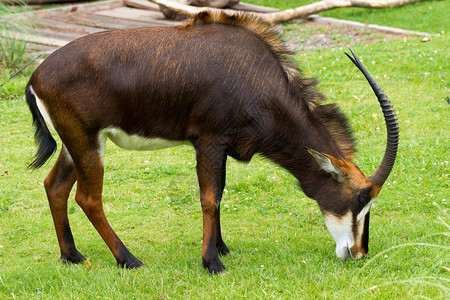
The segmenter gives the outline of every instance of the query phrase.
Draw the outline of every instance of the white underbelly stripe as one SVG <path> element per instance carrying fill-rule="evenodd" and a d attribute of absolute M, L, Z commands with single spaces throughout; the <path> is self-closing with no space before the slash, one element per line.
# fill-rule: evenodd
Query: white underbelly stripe
<path fill-rule="evenodd" d="M 100 135 L 108 138 L 118 146 L 125 149 L 132 150 L 155 150 L 182 145 L 191 145 L 190 141 L 175 141 L 158 138 L 148 138 L 136 135 L 132 135 L 128 134 L 122 130 L 117 128 L 107 128 L 100 131 Z"/>

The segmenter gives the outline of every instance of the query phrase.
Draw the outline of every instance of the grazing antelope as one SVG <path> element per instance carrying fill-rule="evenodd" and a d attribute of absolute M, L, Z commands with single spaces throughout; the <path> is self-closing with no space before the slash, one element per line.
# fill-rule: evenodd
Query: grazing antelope
<path fill-rule="evenodd" d="M 36 128 L 35 138 L 39 147 L 31 168 L 40 168 L 56 149 L 56 144 L 45 123 L 54 128 L 62 141 L 62 150 L 53 168 L 44 183 L 63 260 L 78 263 L 86 259 L 75 246 L 67 215 L 67 200 L 74 183 L 78 181 L 75 199 L 111 250 L 119 266 L 130 268 L 138 267 L 143 264 L 130 253 L 108 223 L 102 205 L 105 142 L 108 138 L 121 147 L 127 149 L 150 150 L 190 143 L 195 148 L 203 221 L 202 264 L 213 274 L 225 269 L 218 256 L 230 252 L 222 238 L 220 222 L 220 204 L 225 183 L 226 161 L 228 156 L 247 163 L 256 152 L 282 166 L 297 178 L 304 193 L 317 201 L 329 230 L 336 243 L 336 255 L 342 259 L 366 257 L 368 250 L 369 224 L 369 210 L 393 166 L 397 152 L 398 130 L 396 115 L 386 95 L 356 57 L 347 55 L 366 77 L 378 98 L 386 121 L 388 136 L 386 152 L 380 165 L 372 177 L 366 177 L 352 161 L 355 152 L 350 128 L 344 116 L 334 104 L 320 105 L 323 96 L 315 90 L 316 81 L 302 77 L 279 37 L 266 25 L 248 15 L 229 15 L 222 13 L 202 12 L 186 25 L 175 27 L 130 29 L 97 33 L 80 38 L 54 52 L 34 72 L 26 88 L 26 97 Z"/>

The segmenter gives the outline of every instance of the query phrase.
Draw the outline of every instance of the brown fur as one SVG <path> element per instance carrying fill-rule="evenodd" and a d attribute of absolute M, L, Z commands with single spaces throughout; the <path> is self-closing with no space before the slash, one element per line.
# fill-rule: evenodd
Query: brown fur
<path fill-rule="evenodd" d="M 253 15 L 241 13 L 229 14 L 222 11 L 204 11 L 195 16 L 190 22 L 178 27 L 181 29 L 190 29 L 196 26 L 214 23 L 241 27 L 246 29 L 259 37 L 270 49 L 279 62 L 292 89 L 300 95 L 296 98 L 302 100 L 309 110 L 322 124 L 326 129 L 339 150 L 342 157 L 348 160 L 352 160 L 356 151 L 354 145 L 355 140 L 352 135 L 352 131 L 344 114 L 340 111 L 338 107 L 332 104 L 326 105 L 320 105 L 320 103 L 325 97 L 314 90 L 318 82 L 313 78 L 303 78 L 303 72 L 296 66 L 291 53 L 287 48 L 279 36 L 269 25 Z"/>
<path fill-rule="evenodd" d="M 300 71 L 294 64 L 290 51 L 288 51 L 277 33 L 266 23 L 251 14 L 237 13 L 233 14 L 229 14 L 219 11 L 203 11 L 198 14 L 188 23 L 178 28 L 188 29 L 198 25 L 205 25 L 213 23 L 242 27 L 248 30 L 256 35 L 264 41 L 266 45 L 268 45 L 274 55 L 278 58 L 286 76 L 290 82 L 300 75 Z"/>
<path fill-rule="evenodd" d="M 37 104 L 38 98 L 45 108 L 63 144 L 63 149 L 57 162 L 44 183 L 51 209 L 63 261 L 81 262 L 85 257 L 76 250 L 67 215 L 67 200 L 73 185 L 77 182 L 76 200 L 111 250 L 119 266 L 138 267 L 143 264 L 131 254 L 112 229 L 102 209 L 103 164 L 102 153 L 105 141 L 111 129 L 119 129 L 127 134 L 151 139 L 156 138 L 174 141 L 189 141 L 195 148 L 203 218 L 203 236 L 202 263 L 212 273 L 222 272 L 225 268 L 217 255 L 229 253 L 220 233 L 220 202 L 225 184 L 226 158 L 230 156 L 247 162 L 258 152 L 291 172 L 298 180 L 306 195 L 315 199 L 323 212 L 339 216 L 350 212 L 357 214 L 362 208 L 359 198 L 361 192 L 370 182 L 352 162 L 353 142 L 347 120 L 334 105 L 319 105 L 324 97 L 315 90 L 316 80 L 303 77 L 280 38 L 268 25 L 248 15 L 204 12 L 184 26 L 133 29 L 103 32 L 82 37 L 57 50 L 44 61 L 31 76 L 26 92 L 26 97 L 37 128 L 36 140 L 40 146 L 32 168 L 42 166 L 55 150 L 56 144 L 45 123 Z M 345 174 L 340 180 L 319 165 L 305 148 L 310 148 L 334 157 Z"/>
<path fill-rule="evenodd" d="M 321 121 L 323 125 L 327 130 L 330 136 L 343 156 L 344 159 L 351 161 L 353 158 L 355 151 L 354 145 L 355 141 L 353 137 L 352 132 L 347 119 L 345 115 L 341 113 L 338 107 L 333 104 L 328 104 L 326 105 L 321 105 L 316 107 L 313 111 L 317 117 Z"/>

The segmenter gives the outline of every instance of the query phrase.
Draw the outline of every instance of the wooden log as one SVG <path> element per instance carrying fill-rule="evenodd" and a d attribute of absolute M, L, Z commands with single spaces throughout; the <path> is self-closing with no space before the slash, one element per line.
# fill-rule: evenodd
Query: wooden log
<path fill-rule="evenodd" d="M 77 18 L 76 22 L 79 24 L 84 24 L 95 27 L 107 29 L 114 29 L 135 28 L 144 27 L 167 26 L 174 26 L 182 24 L 182 22 L 174 21 L 170 21 L 163 18 L 162 13 L 160 19 L 156 20 L 155 19 L 141 20 L 121 18 L 116 18 L 108 16 L 97 14 L 86 14 L 81 18 Z"/>
<path fill-rule="evenodd" d="M 135 20 L 119 19 L 101 15 L 95 14 L 86 14 L 82 16 L 77 16 L 77 18 L 73 20 L 74 23 L 99 28 L 106 30 L 110 30 L 130 28 L 136 28 L 150 26 L 148 22 L 146 22 Z"/>
<path fill-rule="evenodd" d="M 152 23 L 158 22 L 158 25 L 165 25 L 172 26 L 180 24 L 176 22 L 165 19 L 161 12 L 152 11 L 133 8 L 127 7 L 121 7 L 110 10 L 98 11 L 93 13 L 94 15 L 98 15 L 120 19 L 145 22 Z"/>
<path fill-rule="evenodd" d="M 160 9 L 159 6 L 156 4 L 146 0 L 123 0 L 123 3 L 127 6 L 142 9 L 154 11 L 158 11 L 159 13 Z"/>
<path fill-rule="evenodd" d="M 423 1 L 428 1 L 426 0 L 322 0 L 322 1 L 299 7 L 283 11 L 268 13 L 255 13 L 253 14 L 266 22 L 272 24 L 276 24 L 294 19 L 306 17 L 313 14 L 337 8 L 346 7 L 355 7 L 376 8 L 400 6 L 407 4 Z M 168 11 L 173 15 L 176 14 L 182 14 L 191 18 L 201 11 L 215 9 L 213 8 L 202 8 L 191 6 L 168 0 L 149 0 L 159 5 L 163 10 Z M 222 10 L 230 14 L 236 13 L 236 11 L 230 10 Z"/>
<path fill-rule="evenodd" d="M 242 2 L 239 2 L 239 3 L 230 7 L 231 9 L 239 11 L 257 12 L 262 13 L 278 12 L 280 10 L 279 9 L 250 4 Z M 148 0 L 123 0 L 124 4 L 127 6 L 142 9 L 160 11 L 160 7 L 156 4 Z"/>
<path fill-rule="evenodd" d="M 234 6 L 235 5 L 239 3 L 239 0 L 171 0 L 182 4 L 189 5 L 203 7 L 204 7 L 225 8 Z"/>
<path fill-rule="evenodd" d="M 3 31 L 0 31 L 0 36 L 4 36 L 13 37 L 20 40 L 24 40 L 28 42 L 32 42 L 32 43 L 45 45 L 52 46 L 61 47 L 69 43 L 71 41 L 70 40 L 58 38 L 51 36 L 41 36 L 34 34 L 32 35 L 19 32 L 5 30 L 1 30 Z"/>
<path fill-rule="evenodd" d="M 391 27 L 372 24 L 360 23 L 361 22 L 352 21 L 337 19 L 329 17 L 324 17 L 317 15 L 311 15 L 301 20 L 303 20 L 308 22 L 312 22 L 320 24 L 329 24 L 335 26 L 343 26 L 381 32 L 398 35 L 429 36 L 433 36 L 434 34 L 423 32 L 407 30 Z"/>
<path fill-rule="evenodd" d="M 7 3 L 13 3 L 19 5 L 23 4 L 32 5 L 39 5 L 50 4 L 65 3 L 69 3 L 86 2 L 82 0 L 15 0 L 0 0 L 0 3 L 4 2 Z"/>
<path fill-rule="evenodd" d="M 41 20 L 40 19 L 39 26 L 43 26 L 47 28 L 49 28 L 57 32 L 59 31 L 64 32 L 69 32 L 83 34 L 89 34 L 99 32 L 105 30 L 91 26 L 87 26 L 79 24 L 74 24 L 64 21 L 53 19 L 48 19 L 46 18 Z"/>
<path fill-rule="evenodd" d="M 0 16 L 0 21 L 16 20 L 18 18 L 27 18 L 34 19 L 37 17 L 51 17 L 70 13 L 81 12 L 89 12 L 99 10 L 110 9 L 123 6 L 122 0 L 108 0 L 106 1 L 88 3 L 68 5 L 61 7 L 47 9 L 22 13 Z"/>
<path fill-rule="evenodd" d="M 261 13 L 268 13 L 277 12 L 281 10 L 275 8 L 262 6 L 252 4 L 241 2 L 231 7 L 233 10 L 242 11 L 254 12 Z"/>
<path fill-rule="evenodd" d="M 267 14 L 263 16 L 259 15 L 261 17 L 268 23 L 275 24 L 288 21 L 294 19 L 301 18 L 321 12 L 337 8 L 350 7 L 377 8 L 401 6 L 408 4 L 428 0 L 324 0 L 322 1 L 299 7 L 283 11 Z"/>

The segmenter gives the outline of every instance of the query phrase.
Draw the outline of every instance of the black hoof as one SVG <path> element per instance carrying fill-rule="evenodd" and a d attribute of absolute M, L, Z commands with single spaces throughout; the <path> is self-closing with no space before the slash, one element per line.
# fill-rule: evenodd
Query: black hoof
<path fill-rule="evenodd" d="M 142 267 L 144 266 L 143 263 L 134 257 L 132 258 L 130 258 L 123 262 L 118 260 L 117 262 L 117 266 L 120 268 L 132 269 Z"/>
<path fill-rule="evenodd" d="M 76 250 L 74 252 L 69 255 L 62 254 L 60 258 L 61 259 L 63 263 L 71 262 L 72 263 L 77 264 L 86 260 L 86 259 L 81 253 Z"/>
<path fill-rule="evenodd" d="M 122 246 L 122 248 L 119 253 L 120 253 L 120 257 L 116 257 L 117 262 L 117 266 L 120 268 L 124 268 L 131 269 L 138 268 L 143 266 L 143 263 L 136 258 L 133 254 L 131 254 L 125 246 Z"/>
<path fill-rule="evenodd" d="M 223 241 L 221 242 L 216 245 L 217 251 L 218 254 L 222 256 L 226 255 L 231 252 L 230 251 L 229 249 Z"/>
<path fill-rule="evenodd" d="M 224 271 L 225 269 L 224 265 L 221 262 L 218 257 L 213 259 L 208 263 L 203 257 L 202 260 L 202 264 L 205 269 L 207 268 L 210 274 L 218 274 Z"/>

